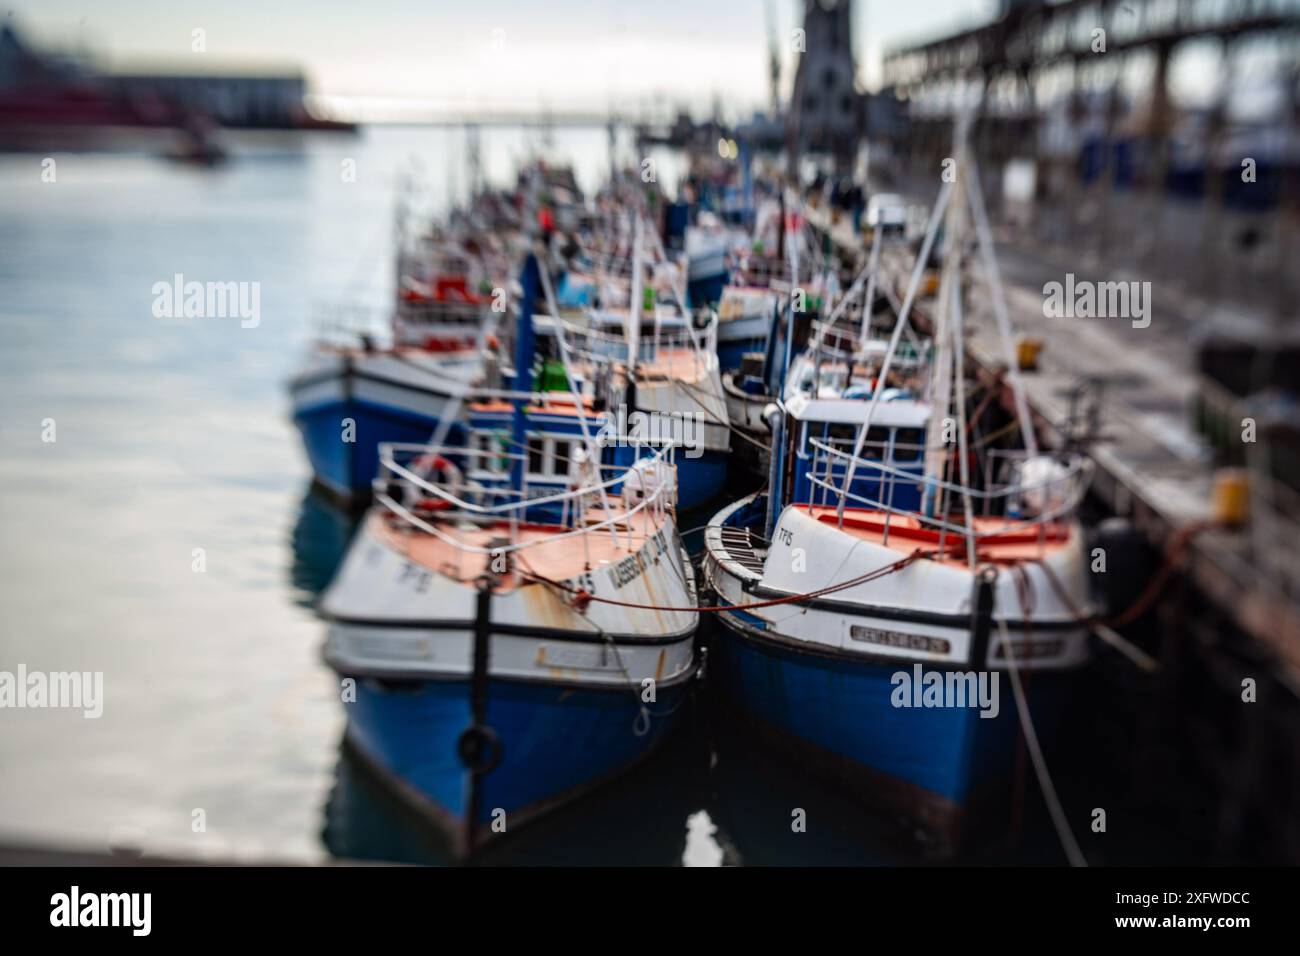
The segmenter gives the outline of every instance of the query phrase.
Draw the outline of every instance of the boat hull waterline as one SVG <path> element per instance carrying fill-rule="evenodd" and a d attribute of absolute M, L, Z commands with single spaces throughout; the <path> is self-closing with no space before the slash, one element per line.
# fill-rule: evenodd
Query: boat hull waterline
<path fill-rule="evenodd" d="M 881 579 L 825 596 L 747 611 L 743 605 L 779 599 L 799 591 L 797 580 L 840 581 L 906 557 L 910 544 L 884 548 L 846 536 L 792 507 L 782 515 L 770 553 L 747 549 L 739 531 L 761 516 L 766 499 L 757 495 L 722 510 L 706 532 L 706 583 L 718 607 L 722 633 L 710 664 L 730 702 L 781 744 L 870 803 L 899 815 L 948 850 L 958 845 L 974 806 L 1005 800 L 1022 732 L 997 624 L 992 626 L 984 664 L 972 641 L 973 580 L 965 570 L 918 560 Z M 1086 660 L 1086 631 L 1069 608 L 1045 599 L 1035 611 L 1027 639 L 1012 573 L 1003 573 L 994 588 L 994 615 L 1007 618 L 1013 641 L 1029 640 L 1037 650 L 1016 653 L 1035 723 L 1046 740 L 1066 702 L 1067 676 Z M 1080 552 L 1067 550 L 1055 561 L 1053 570 L 1069 589 L 1087 593 Z M 961 707 L 940 698 L 936 707 L 923 702 L 921 686 L 928 679 L 971 691 Z M 776 571 L 799 548 L 815 566 L 806 575 Z"/>
<path fill-rule="evenodd" d="M 490 602 L 489 649 L 484 715 L 499 760 L 476 781 L 457 751 L 463 733 L 473 720 L 477 585 L 475 581 L 433 571 L 409 559 L 382 518 L 370 517 L 320 607 L 330 624 L 324 658 L 341 677 L 355 680 L 354 697 L 346 703 L 349 740 L 357 750 L 418 803 L 460 856 L 587 792 L 648 757 L 676 723 L 698 665 L 693 646 L 696 622 L 693 572 L 669 522 L 662 525 L 624 559 L 548 583 L 522 579 L 494 591 Z M 581 591 L 622 601 L 684 609 L 664 612 L 594 602 L 579 611 L 570 592 Z M 581 553 L 584 543 L 568 538 L 564 545 Z"/>

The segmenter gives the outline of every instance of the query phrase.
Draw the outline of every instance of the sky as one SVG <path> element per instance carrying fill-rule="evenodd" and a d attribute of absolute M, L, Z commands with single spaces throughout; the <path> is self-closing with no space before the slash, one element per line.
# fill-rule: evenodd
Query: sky
<path fill-rule="evenodd" d="M 108 69 L 304 71 L 314 93 L 376 105 L 391 101 L 419 102 L 433 109 L 586 110 L 636 112 L 657 104 L 661 111 L 682 102 L 697 111 L 706 110 L 716 97 L 737 112 L 763 106 L 767 99 L 767 57 L 770 19 L 784 57 L 783 93 L 789 93 L 793 59 L 792 31 L 802 19 L 798 0 L 209 0 L 0 0 L 0 9 L 36 45 L 90 53 Z M 881 51 L 905 42 L 945 35 L 991 19 L 997 0 L 857 0 L 853 38 L 863 86 L 877 84 Z M 194 30 L 202 30 L 204 52 L 194 52 Z"/>

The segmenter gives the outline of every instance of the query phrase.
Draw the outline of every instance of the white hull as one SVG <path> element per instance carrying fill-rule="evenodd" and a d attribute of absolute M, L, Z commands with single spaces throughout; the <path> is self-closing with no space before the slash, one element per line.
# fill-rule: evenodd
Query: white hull
<path fill-rule="evenodd" d="M 728 418 L 732 425 L 747 432 L 762 435 L 767 433 L 767 426 L 763 419 L 763 411 L 772 400 L 768 395 L 750 395 L 740 390 L 735 384 L 733 374 L 729 373 L 723 378 L 723 383 Z"/>
<path fill-rule="evenodd" d="M 920 559 L 886 576 L 813 599 L 743 612 L 746 618 L 723 612 L 723 621 L 738 629 L 758 629 L 767 638 L 851 657 L 988 669 L 1006 668 L 1005 648 L 998 621 L 1007 621 L 1011 642 L 1019 646 L 1028 638 L 1014 574 L 1003 568 L 994 585 L 993 625 L 986 661 L 972 661 L 973 573 L 967 568 Z M 785 508 L 760 569 L 753 556 L 732 553 L 723 540 L 722 528 L 728 516 L 751 500 L 744 499 L 717 514 L 706 533 L 706 582 L 723 604 L 739 605 L 800 595 L 892 565 L 910 554 L 911 545 L 881 547 L 811 518 L 802 508 Z M 1025 565 L 1033 597 L 1028 639 L 1038 644 L 1032 654 L 1016 653 L 1017 666 L 1023 670 L 1063 669 L 1078 666 L 1087 658 L 1087 629 L 1054 591 L 1041 566 Z M 1081 611 L 1090 609 L 1085 554 L 1081 546 L 1062 550 L 1045 559 Z"/>
<path fill-rule="evenodd" d="M 312 350 L 299 373 L 289 383 L 295 413 L 327 404 L 351 400 L 401 409 L 435 418 L 439 418 L 450 400 L 464 397 L 478 373 L 478 362 L 418 351 L 390 352 L 343 352 L 332 350 Z"/>
<path fill-rule="evenodd" d="M 468 679 L 472 671 L 477 587 L 413 564 L 378 533 L 373 514 L 362 528 L 320 607 L 330 623 L 326 660 L 341 674 Z M 583 614 L 574 609 L 568 599 L 542 583 L 522 583 L 493 594 L 490 614 L 492 634 L 490 676 L 587 686 L 639 684 L 649 678 L 664 686 L 687 678 L 694 670 L 693 640 L 698 615 L 692 612 L 632 609 L 593 601 Z M 560 584 L 623 602 L 685 608 L 696 606 L 693 571 L 684 554 L 675 546 L 676 530 L 668 523 L 629 560 L 602 565 Z"/>

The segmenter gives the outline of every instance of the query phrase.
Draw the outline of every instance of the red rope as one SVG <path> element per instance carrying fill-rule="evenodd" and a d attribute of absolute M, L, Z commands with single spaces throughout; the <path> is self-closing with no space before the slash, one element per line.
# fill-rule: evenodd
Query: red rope
<path fill-rule="evenodd" d="M 583 614 L 591 602 L 595 602 L 632 609 L 684 613 L 709 613 L 739 610 L 754 610 L 812 599 L 875 580 L 900 570 L 916 560 L 937 555 L 938 550 L 926 551 L 919 548 L 903 558 L 851 580 L 812 591 L 759 602 L 695 607 L 665 606 L 622 601 L 597 596 L 585 589 L 576 588 L 528 570 L 521 577 L 561 590 L 571 596 L 573 608 Z M 1146 611 L 1163 590 L 1192 538 L 1207 527 L 1209 523 L 1195 523 L 1180 530 L 1170 541 L 1164 563 L 1136 601 L 1122 613 L 1105 620 L 1099 619 L 1097 615 L 1082 615 L 1050 567 L 1044 561 L 1020 562 L 1016 566 L 1023 576 L 1023 567 L 1029 563 L 1041 565 L 1058 597 L 1074 614 L 1079 623 L 1103 622 L 1118 628 L 1130 623 Z M 1019 590 L 1028 586 L 1027 578 L 1016 583 Z M 1021 592 L 1022 604 L 1029 596 Z"/>
<path fill-rule="evenodd" d="M 696 607 L 681 607 L 644 604 L 599 597 L 584 589 L 575 588 L 532 572 L 527 572 L 523 576 L 563 591 L 572 595 L 574 608 L 582 613 L 592 601 L 626 608 L 669 612 L 704 613 L 738 610 L 750 610 L 782 605 L 818 597 L 877 579 L 899 570 L 916 560 L 931 553 L 918 548 L 909 555 L 897 561 L 853 579 L 810 592 L 785 596 L 781 598 L 745 604 L 736 604 Z"/>

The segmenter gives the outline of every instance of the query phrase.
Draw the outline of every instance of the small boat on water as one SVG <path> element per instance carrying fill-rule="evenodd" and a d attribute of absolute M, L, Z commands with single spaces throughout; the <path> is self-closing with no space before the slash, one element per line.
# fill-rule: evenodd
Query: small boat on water
<path fill-rule="evenodd" d="M 481 378 L 492 313 L 487 304 L 454 300 L 399 304 L 394 320 L 395 344 L 381 347 L 369 333 L 318 341 L 289 385 L 293 419 L 300 431 L 316 482 L 336 499 L 348 505 L 367 495 L 378 465 L 378 447 L 382 443 L 426 441 L 450 415 L 454 416 L 468 389 Z M 460 428 L 451 422 L 447 440 L 456 441 Z"/>
<path fill-rule="evenodd" d="M 673 444 L 645 449 L 631 466 L 602 464 L 595 437 L 604 420 L 581 394 L 531 391 L 526 373 L 508 393 L 476 392 L 469 403 L 466 442 L 459 446 L 383 445 L 373 505 L 320 606 L 330 625 L 324 657 L 341 678 L 354 680 L 351 699 L 345 686 L 349 742 L 359 754 L 436 822 L 460 857 L 585 793 L 649 755 L 671 729 L 698 667 L 693 645 L 698 613 L 693 570 L 678 535 L 672 503 Z M 540 285 L 540 268 L 532 256 L 525 269 L 516 344 L 516 369 L 532 369 L 531 302 Z M 647 466 L 668 472 L 670 481 L 646 482 Z"/>
<path fill-rule="evenodd" d="M 896 378 L 895 360 L 938 223 L 958 187 L 944 186 L 895 328 L 883 352 L 869 349 L 855 358 L 860 373 L 810 357 L 788 386 L 774 422 L 774 458 L 767 492 L 725 506 L 706 530 L 705 577 L 725 629 L 713 664 L 727 694 L 762 730 L 869 801 L 886 807 L 943 848 L 954 847 L 986 801 L 1006 807 L 1023 726 L 1037 720 L 1049 740 L 1052 713 L 1065 700 L 1070 674 L 1086 660 L 1090 590 L 1083 531 L 1073 515 L 1087 485 L 1088 464 L 1077 456 L 1039 453 L 1013 367 L 1008 374 L 1021 416 L 1021 449 L 994 449 L 973 445 L 964 374 L 959 254 L 946 257 L 935 336 L 936 355 L 924 386 Z M 953 210 L 946 228 L 949 243 L 962 235 L 965 218 Z M 992 243 L 981 229 L 986 271 Z"/>

